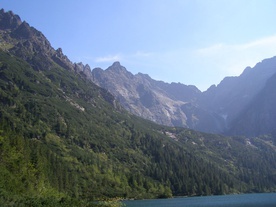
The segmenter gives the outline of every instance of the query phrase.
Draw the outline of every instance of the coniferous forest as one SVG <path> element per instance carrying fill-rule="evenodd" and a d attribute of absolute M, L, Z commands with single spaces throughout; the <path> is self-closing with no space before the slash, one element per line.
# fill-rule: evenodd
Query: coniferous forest
<path fill-rule="evenodd" d="M 116 199 L 123 199 L 168 198 L 174 196 L 194 196 L 257 192 L 272 192 L 276 190 L 276 162 L 275 139 L 272 135 L 251 138 L 241 137 L 228 137 L 220 135 L 203 133 L 183 128 L 161 126 L 135 116 L 124 110 L 109 92 L 97 86 L 86 78 L 85 74 L 70 69 L 54 52 L 47 53 L 40 44 L 41 34 L 33 28 L 25 25 L 20 31 L 15 32 L 23 23 L 14 28 L 1 30 L 0 55 L 0 193 L 0 206 L 120 206 Z"/>

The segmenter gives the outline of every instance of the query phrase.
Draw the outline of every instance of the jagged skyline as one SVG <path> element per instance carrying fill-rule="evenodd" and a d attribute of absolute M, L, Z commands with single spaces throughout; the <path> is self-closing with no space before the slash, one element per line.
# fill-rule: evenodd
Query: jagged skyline
<path fill-rule="evenodd" d="M 257 1 L 238 0 L 230 1 L 226 0 L 190 1 L 169 1 L 161 0 L 124 1 L 120 0 L 110 1 L 91 1 L 85 0 L 80 2 L 70 1 L 31 1 L 27 2 L 2 0 L 1 7 L 6 11 L 11 10 L 32 26 L 43 32 L 55 48 L 61 47 L 70 60 L 89 64 L 91 68 L 100 67 L 105 69 L 115 61 L 119 61 L 130 71 L 135 74 L 139 72 L 149 74 L 152 78 L 169 82 L 178 82 L 195 85 L 201 90 L 206 90 L 211 84 L 217 84 L 226 76 L 237 76 L 248 66 L 252 67 L 259 61 L 276 55 L 276 29 L 271 26 L 276 16 L 275 12 L 276 2 L 271 0 Z"/>

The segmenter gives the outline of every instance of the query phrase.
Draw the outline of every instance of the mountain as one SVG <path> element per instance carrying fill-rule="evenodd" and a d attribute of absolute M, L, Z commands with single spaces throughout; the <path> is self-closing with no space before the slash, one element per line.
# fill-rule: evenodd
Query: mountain
<path fill-rule="evenodd" d="M 251 136 L 266 134 L 270 133 L 275 135 L 276 114 L 274 109 L 276 102 L 276 74 L 275 74 L 267 80 L 264 86 L 260 91 L 260 92 L 255 95 L 253 99 L 247 107 L 242 110 L 240 114 L 233 122 L 229 131 L 233 134 L 242 133 Z"/>
<path fill-rule="evenodd" d="M 237 120 L 242 118 L 244 116 L 244 112 L 250 105 L 254 105 L 256 101 L 261 101 L 265 99 L 269 99 L 275 89 L 271 89 L 271 94 L 267 93 L 264 93 L 265 87 L 268 82 L 272 76 L 276 73 L 276 57 L 266 59 L 259 63 L 253 68 L 248 67 L 244 71 L 240 76 L 236 77 L 228 77 L 221 81 L 221 83 L 217 86 L 212 86 L 205 92 L 203 94 L 200 101 L 200 105 L 212 113 L 214 113 L 224 119 L 224 127 L 222 131 L 229 134 L 236 134 L 250 136 L 254 135 L 257 136 L 261 134 L 270 134 L 272 131 L 267 128 L 267 130 L 262 130 L 260 131 L 256 129 L 250 132 L 242 130 L 238 131 L 236 127 L 233 127 L 238 125 Z M 262 122 L 259 115 L 256 115 L 257 110 L 254 114 L 255 114 L 255 121 L 258 122 L 266 128 L 266 123 Z M 251 123 L 247 121 L 243 122 L 243 126 L 248 128 L 252 127 Z M 263 93 L 263 97 L 256 98 L 259 93 Z M 271 124 L 276 123 L 276 119 L 272 120 L 271 118 Z M 269 108 L 265 110 L 270 110 L 272 106 L 268 106 Z M 235 130 L 232 128 L 236 128 Z"/>
<path fill-rule="evenodd" d="M 275 167 L 275 147 L 272 136 L 248 138 L 242 137 L 232 137 L 203 133 L 183 128 L 162 126 L 129 113 L 117 101 L 113 95 L 93 82 L 94 75 L 88 66 L 81 63 L 72 63 L 63 53 L 61 49 L 54 50 L 44 35 L 11 12 L 6 12 L 2 9 L 0 13 L 0 138 L 0 206 L 108 206 L 106 202 L 94 202 L 98 200 L 120 197 L 127 199 L 132 198 L 161 198 L 174 196 L 209 195 L 249 192 L 271 192 L 276 190 Z M 171 90 L 175 87 L 182 87 L 189 92 L 189 100 L 197 96 L 198 90 L 192 86 L 168 85 L 160 82 L 156 90 Z M 147 88 L 141 86 L 140 93 L 146 97 L 144 101 L 139 100 L 142 104 L 150 97 L 162 94 L 147 92 Z M 124 70 L 125 76 L 133 77 L 116 62 L 113 66 L 118 70 Z M 170 100 L 178 99 L 176 94 L 170 93 Z M 153 85 L 155 81 L 148 78 L 148 84 Z M 111 201 L 110 206 L 119 206 Z M 183 104 L 188 100 L 182 99 Z"/>
<path fill-rule="evenodd" d="M 189 86 L 179 83 L 173 83 L 169 84 L 162 81 L 155 81 L 145 74 L 139 73 L 135 75 L 127 71 L 125 67 L 121 66 L 119 62 L 115 62 L 112 66 L 105 70 L 98 68 L 92 70 L 91 80 L 98 85 L 106 89 L 113 94 L 120 103 L 129 111 L 134 114 L 163 125 L 172 126 L 180 126 L 203 131 L 212 131 L 212 129 L 216 129 L 215 117 L 206 110 L 202 108 L 198 107 L 198 99 L 202 93 L 194 86 Z"/>
<path fill-rule="evenodd" d="M 276 56 L 262 61 L 252 68 L 248 67 L 244 71 L 239 77 L 227 77 L 222 80 L 220 84 L 211 86 L 207 91 L 203 92 L 199 91 L 195 86 L 189 86 L 179 83 L 166 83 L 162 81 L 157 81 L 152 79 L 147 75 L 139 73 L 134 75 L 130 72 L 118 62 L 116 62 L 106 70 L 95 68 L 89 76 L 93 82 L 111 92 L 122 105 L 126 109 L 132 113 L 160 124 L 170 126 L 180 126 L 205 132 L 251 136 L 257 136 L 263 134 L 270 134 L 272 131 L 272 126 L 276 123 L 276 119 L 270 117 L 269 123 L 259 119 L 260 115 L 255 115 L 255 122 L 268 124 L 271 127 L 262 126 L 263 129 L 257 130 L 259 127 L 252 131 L 237 127 L 237 120 L 241 121 L 246 109 L 258 100 L 269 99 L 275 89 L 271 88 L 271 94 L 263 92 L 268 81 L 276 72 Z M 251 122 L 243 121 L 243 128 L 252 128 Z M 259 93 L 263 93 L 263 97 L 258 99 L 257 97 Z M 267 111 L 273 109 L 273 104 L 268 107 Z"/>

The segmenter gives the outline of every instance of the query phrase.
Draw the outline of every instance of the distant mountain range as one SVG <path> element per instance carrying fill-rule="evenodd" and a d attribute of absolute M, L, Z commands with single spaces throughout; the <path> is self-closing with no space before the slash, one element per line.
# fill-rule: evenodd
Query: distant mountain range
<path fill-rule="evenodd" d="M 234 135 L 257 136 L 263 134 L 272 134 L 276 122 L 276 118 L 273 114 L 275 88 L 271 87 L 272 80 L 276 72 L 276 57 L 261 61 L 254 68 L 247 67 L 239 77 L 227 77 L 222 80 L 220 84 L 211 86 L 207 91 L 202 92 L 194 86 L 189 86 L 179 83 L 167 83 L 151 79 L 148 75 L 139 73 L 134 75 L 128 71 L 118 61 L 105 70 L 96 67 L 88 76 L 93 82 L 111 92 L 122 105 L 129 111 L 137 115 L 163 125 L 174 126 L 180 126 L 205 132 L 229 134 Z"/>

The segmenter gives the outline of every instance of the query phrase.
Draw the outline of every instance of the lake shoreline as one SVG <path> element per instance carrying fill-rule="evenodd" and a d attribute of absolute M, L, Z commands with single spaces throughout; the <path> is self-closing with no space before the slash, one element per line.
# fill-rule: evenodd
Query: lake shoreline
<path fill-rule="evenodd" d="M 247 205 L 253 207 L 276 207 L 276 195 L 275 191 L 270 193 L 251 193 L 219 195 L 205 196 L 186 196 L 182 197 L 178 196 L 178 197 L 163 199 L 155 199 L 133 200 L 127 200 L 121 201 L 128 207 L 137 207 L 141 206 L 146 207 L 180 207 L 184 206 L 195 207 L 222 207 L 220 206 L 227 207 L 241 207 Z"/>

